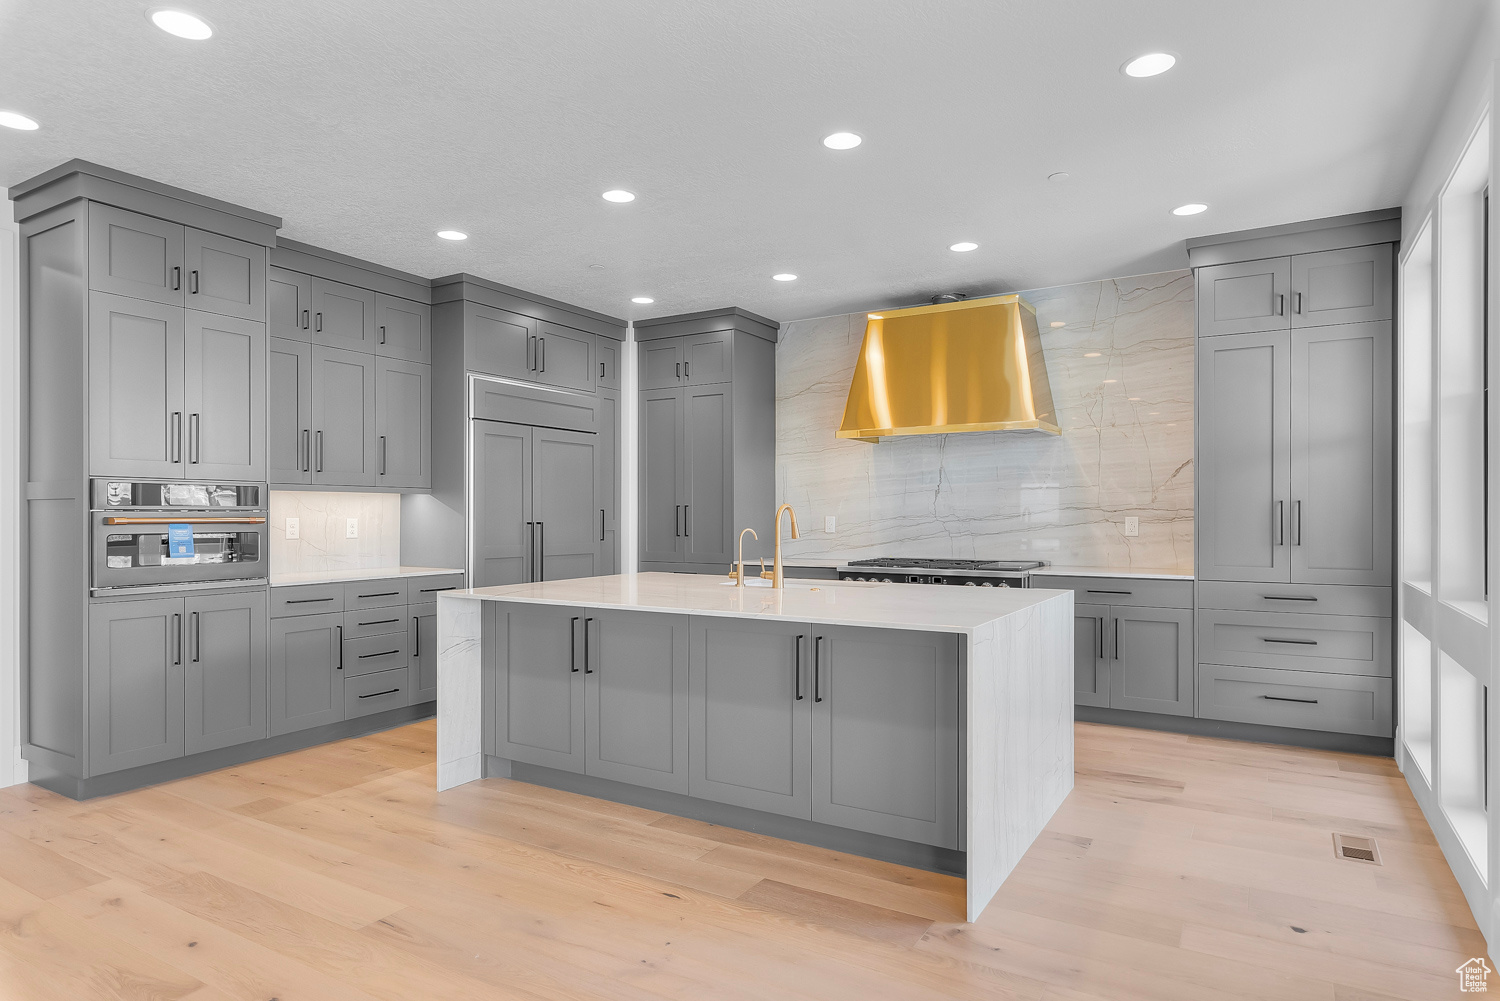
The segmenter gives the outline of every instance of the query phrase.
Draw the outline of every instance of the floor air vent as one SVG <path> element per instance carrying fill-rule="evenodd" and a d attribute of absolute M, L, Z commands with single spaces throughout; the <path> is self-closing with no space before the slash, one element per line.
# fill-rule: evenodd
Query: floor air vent
<path fill-rule="evenodd" d="M 1381 865 L 1378 846 L 1375 840 L 1371 838 L 1342 834 L 1334 834 L 1333 838 L 1336 856 L 1341 859 L 1361 862 L 1369 864 Z"/>

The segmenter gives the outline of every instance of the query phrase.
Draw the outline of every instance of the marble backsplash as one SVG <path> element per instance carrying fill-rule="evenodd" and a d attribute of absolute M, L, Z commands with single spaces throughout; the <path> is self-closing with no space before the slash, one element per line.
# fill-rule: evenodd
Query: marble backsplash
<path fill-rule="evenodd" d="M 375 568 L 400 565 L 400 494 L 274 490 L 270 492 L 269 515 L 270 571 L 276 573 Z M 290 541 L 286 536 L 286 518 L 299 520 L 300 538 Z M 346 538 L 346 519 L 357 518 L 358 538 Z"/>
<path fill-rule="evenodd" d="M 864 312 L 785 323 L 777 353 L 777 496 L 797 508 L 802 539 L 783 543 L 789 559 L 859 558 L 885 555 L 966 558 L 1030 558 L 1083 567 L 1191 567 L 1193 562 L 1193 467 L 1194 293 L 1190 271 L 1171 272 L 1021 292 L 1035 306 L 1062 436 L 1025 432 L 981 432 L 895 438 L 873 444 L 835 438 L 864 331 Z M 1139 517 L 1139 537 L 1124 536 L 1124 518 Z M 836 533 L 823 532 L 827 515 L 836 516 Z"/>

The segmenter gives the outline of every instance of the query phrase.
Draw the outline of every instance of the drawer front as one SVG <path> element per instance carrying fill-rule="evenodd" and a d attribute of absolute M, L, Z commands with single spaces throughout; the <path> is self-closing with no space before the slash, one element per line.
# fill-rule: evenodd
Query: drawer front
<path fill-rule="evenodd" d="M 424 602 L 434 600 L 441 592 L 464 588 L 464 575 L 460 573 L 452 574 L 412 577 L 406 579 L 407 591 L 407 600 L 412 603 Z"/>
<path fill-rule="evenodd" d="M 1306 585 L 1203 581 L 1198 584 L 1198 603 L 1201 608 L 1385 617 L 1393 613 L 1391 588 L 1341 585 Z"/>
<path fill-rule="evenodd" d="M 1384 737 L 1392 736 L 1391 680 L 1382 678 L 1202 664 L 1198 668 L 1198 715 L 1202 718 Z"/>
<path fill-rule="evenodd" d="M 384 671 L 359 677 L 346 678 L 344 686 L 345 700 L 345 718 L 349 719 L 409 705 L 408 673 L 406 669 Z"/>
<path fill-rule="evenodd" d="M 1236 611 L 1204 608 L 1198 614 L 1198 662 L 1390 678 L 1391 674 L 1391 619 L 1362 616 L 1313 615 L 1300 613 Z"/>
<path fill-rule="evenodd" d="M 401 632 L 375 635 L 353 638 L 346 637 L 343 644 L 343 673 L 347 679 L 406 667 L 409 663 L 408 636 L 404 627 Z M 400 611 L 402 624 L 405 620 L 404 606 Z"/>
<path fill-rule="evenodd" d="M 270 588 L 270 617 L 274 618 L 344 611 L 345 605 L 344 584 L 328 584 L 276 587 Z"/>
<path fill-rule="evenodd" d="M 1097 604 L 1126 605 L 1177 608 L 1193 608 L 1193 581 L 1158 580 L 1106 577 L 1055 576 L 1044 574 L 1033 574 L 1030 581 L 1033 587 L 1075 591 L 1075 601 Z"/>
<path fill-rule="evenodd" d="M 349 611 L 398 605 L 404 605 L 406 601 L 406 580 L 399 578 L 353 582 L 344 584 L 345 592 L 345 606 Z"/>
<path fill-rule="evenodd" d="M 343 618 L 344 637 L 346 641 L 355 639 L 405 631 L 408 620 L 405 606 L 389 606 L 380 608 L 345 612 Z"/>

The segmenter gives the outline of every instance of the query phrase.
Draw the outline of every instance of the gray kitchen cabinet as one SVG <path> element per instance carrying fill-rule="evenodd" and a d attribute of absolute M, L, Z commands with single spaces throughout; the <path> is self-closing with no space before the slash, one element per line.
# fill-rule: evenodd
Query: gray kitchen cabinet
<path fill-rule="evenodd" d="M 191 754 L 268 737 L 267 710 L 267 597 L 264 589 L 251 592 L 192 595 L 183 599 L 185 620 L 184 689 L 185 694 L 184 753 Z"/>
<path fill-rule="evenodd" d="M 258 321 L 188 309 L 184 334 L 184 405 L 186 474 L 196 479 L 261 480 L 266 476 L 266 328 Z"/>
<path fill-rule="evenodd" d="M 407 669 L 394 669 L 353 678 L 346 678 L 344 686 L 344 714 L 346 719 L 354 719 L 410 705 L 409 678 Z"/>
<path fill-rule="evenodd" d="M 641 459 L 640 492 L 641 524 L 641 562 L 680 562 L 684 549 L 682 533 L 682 497 L 686 467 L 685 443 L 686 425 L 683 396 L 678 389 L 649 389 L 641 393 L 639 415 L 639 450 Z"/>
<path fill-rule="evenodd" d="M 685 337 L 683 345 L 683 382 L 688 385 L 700 386 L 731 382 L 732 376 L 733 331 L 719 330 Z"/>
<path fill-rule="evenodd" d="M 217 234 L 206 232 L 189 227 L 183 231 L 183 302 L 187 308 L 255 321 L 265 320 L 267 307 L 267 253 L 265 247 Z"/>
<path fill-rule="evenodd" d="M 268 717 L 270 733 L 275 735 L 344 720 L 343 665 L 343 612 L 271 619 L 269 629 L 268 683 Z"/>
<path fill-rule="evenodd" d="M 521 380 L 530 380 L 533 367 L 533 349 L 538 323 L 534 318 L 500 309 L 468 303 L 465 307 L 464 333 L 470 370 L 497 376 Z"/>
<path fill-rule="evenodd" d="M 621 350 L 620 343 L 605 337 L 597 337 L 595 344 L 598 377 L 597 382 L 598 388 L 618 391 L 620 387 L 619 359 Z"/>
<path fill-rule="evenodd" d="M 294 485 L 311 483 L 313 476 L 312 406 L 313 350 L 311 343 L 279 337 L 269 337 L 266 417 L 267 439 L 266 451 L 267 477 L 272 485 Z"/>
<path fill-rule="evenodd" d="M 410 652 L 409 683 L 412 704 L 435 701 L 437 697 L 437 601 L 410 603 L 406 616 L 410 630 L 407 647 Z"/>
<path fill-rule="evenodd" d="M 817 822 L 940 847 L 957 848 L 960 807 L 959 730 L 960 675 L 958 641 L 956 635 L 819 625 L 813 643 L 812 713 L 813 747 L 812 819 Z"/>
<path fill-rule="evenodd" d="M 637 349 L 640 362 L 640 390 L 668 389 L 678 387 L 683 381 L 682 368 L 685 338 L 669 338 L 660 340 L 641 342 Z"/>
<path fill-rule="evenodd" d="M 89 470 L 94 476 L 179 477 L 184 476 L 184 309 L 157 302 L 95 292 L 89 298 L 89 358 L 96 360 L 88 366 Z"/>
<path fill-rule="evenodd" d="M 541 321 L 538 325 L 533 371 L 534 379 L 540 384 L 580 391 L 593 391 L 596 383 L 594 355 L 594 335 L 546 321 Z"/>
<path fill-rule="evenodd" d="M 589 775 L 684 794 L 689 792 L 687 704 L 688 682 L 688 617 L 680 615 L 587 609 L 581 627 L 586 730 L 584 771 Z"/>
<path fill-rule="evenodd" d="M 808 820 L 812 820 L 812 682 L 811 661 L 812 625 L 697 616 L 691 618 L 688 692 L 689 794 L 695 797 Z"/>
<path fill-rule="evenodd" d="M 377 445 L 377 486 L 396 488 L 423 489 L 431 487 L 431 370 L 429 365 L 391 358 L 378 358 L 375 363 L 375 417 Z"/>
<path fill-rule="evenodd" d="M 1246 333 L 1290 329 L 1291 317 L 1288 301 L 1291 290 L 1291 259 L 1286 256 L 1268 259 L 1239 262 L 1199 268 L 1197 272 L 1197 293 L 1198 309 L 1197 332 L 1199 336 Z"/>
<path fill-rule="evenodd" d="M 380 293 L 375 293 L 375 321 L 377 333 L 376 353 L 382 356 L 424 363 L 430 362 L 430 305 Z"/>
<path fill-rule="evenodd" d="M 1194 673 L 1193 612 L 1189 609 L 1168 609 L 1122 606 L 1111 606 L 1110 706 L 1114 708 L 1177 715 L 1193 716 L 1195 710 Z"/>
<path fill-rule="evenodd" d="M 377 615 L 391 620 L 392 625 L 385 627 L 395 631 L 352 638 L 349 634 L 349 618 L 356 613 L 346 613 L 342 652 L 343 674 L 346 684 L 350 679 L 373 674 L 401 671 L 403 675 L 403 690 L 405 690 L 405 675 L 410 665 L 410 652 L 407 646 L 409 631 L 406 627 L 405 603 L 395 608 L 365 612 L 367 616 Z"/>
<path fill-rule="evenodd" d="M 684 560 L 688 562 L 703 564 L 727 564 L 733 560 L 733 501 L 732 460 L 735 452 L 732 434 L 732 390 L 728 383 L 682 390 L 686 465 L 682 478 L 684 487 L 682 524 Z"/>
<path fill-rule="evenodd" d="M 532 485 L 532 516 L 535 521 L 536 541 L 535 580 L 559 580 L 597 575 L 601 544 L 598 531 L 597 434 L 568 430 L 539 427 L 532 429 L 532 459 L 530 478 Z"/>
<path fill-rule="evenodd" d="M 346 486 L 374 486 L 377 478 L 377 442 L 374 434 L 375 408 L 376 358 L 371 354 L 315 345 L 313 352 L 312 388 L 313 404 L 313 483 Z"/>
<path fill-rule="evenodd" d="M 97 203 L 89 203 L 89 256 L 87 273 L 90 289 L 177 306 L 184 304 L 183 279 L 184 227 L 176 223 Z"/>
<path fill-rule="evenodd" d="M 473 420 L 471 472 L 475 507 L 473 522 L 473 561 L 471 570 L 475 587 L 488 587 L 532 581 L 535 555 L 530 472 L 532 465 L 532 429 L 528 426 L 488 420 Z"/>
<path fill-rule="evenodd" d="M 1394 301 L 1393 247 L 1387 243 L 1298 255 L 1291 257 L 1291 326 L 1295 328 L 1391 319 Z"/>
<path fill-rule="evenodd" d="M 1075 704 L 1105 707 L 1110 703 L 1110 662 L 1106 645 L 1107 624 L 1110 619 L 1110 609 L 1108 605 L 1074 603 L 1074 615 Z"/>
<path fill-rule="evenodd" d="M 184 746 L 183 600 L 177 597 L 132 601 L 90 603 L 89 608 L 88 716 L 89 724 L 89 773 L 95 775 L 181 757 Z"/>
<path fill-rule="evenodd" d="M 272 266 L 267 269 L 267 322 L 269 336 L 309 342 L 312 336 L 312 279 L 309 275 Z"/>
<path fill-rule="evenodd" d="M 486 603 L 482 627 L 486 677 L 491 683 L 488 753 L 507 759 L 579 773 L 585 772 L 585 693 L 582 677 L 583 610 L 569 607 Z"/>
<path fill-rule="evenodd" d="M 618 572 L 616 564 L 618 529 L 618 457 L 619 397 L 617 393 L 601 389 L 598 393 L 599 431 L 599 447 L 595 449 L 596 463 L 596 481 L 599 491 L 599 527 L 600 559 L 597 571 L 600 576 L 612 575 Z"/>
<path fill-rule="evenodd" d="M 1206 664 L 1198 666 L 1198 714 L 1201 718 L 1389 738 L 1393 731 L 1392 682 L 1389 678 Z"/>
<path fill-rule="evenodd" d="M 312 324 L 311 339 L 316 345 L 375 354 L 378 338 L 375 316 L 375 292 L 319 277 L 312 277 Z"/>

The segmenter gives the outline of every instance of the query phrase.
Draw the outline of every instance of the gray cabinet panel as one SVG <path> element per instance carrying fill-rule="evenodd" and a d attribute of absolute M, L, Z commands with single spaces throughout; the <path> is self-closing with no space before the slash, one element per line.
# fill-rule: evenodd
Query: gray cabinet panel
<path fill-rule="evenodd" d="M 530 427 L 494 421 L 474 420 L 472 432 L 473 536 L 472 575 L 475 588 L 527 582 L 532 580 L 535 535 L 532 511 L 532 444 Z"/>
<path fill-rule="evenodd" d="M 380 608 L 390 608 L 407 604 L 407 581 L 403 578 L 381 578 L 343 584 L 345 592 L 345 608 L 350 611 L 359 611 Z"/>
<path fill-rule="evenodd" d="M 89 383 L 90 473 L 97 476 L 181 477 L 184 473 L 184 443 L 183 360 L 184 312 L 180 307 L 96 292 L 89 297 Z"/>
<path fill-rule="evenodd" d="M 413 705 L 436 700 L 437 696 L 437 602 L 412 603 L 407 610 L 410 633 L 408 643 L 411 658 L 409 668 L 410 701 Z"/>
<path fill-rule="evenodd" d="M 597 575 L 600 550 L 596 476 L 597 434 L 539 427 L 532 429 L 532 515 L 537 525 L 535 580 L 558 580 Z"/>
<path fill-rule="evenodd" d="M 537 326 L 536 319 L 507 311 L 467 304 L 466 309 L 465 335 L 469 369 L 475 371 L 509 378 L 530 380 L 532 369 L 532 345 Z"/>
<path fill-rule="evenodd" d="M 272 486 L 312 483 L 313 453 L 312 375 L 313 349 L 310 343 L 271 336 L 268 354 L 266 437 L 267 476 Z"/>
<path fill-rule="evenodd" d="M 266 377 L 266 336 L 264 323 L 192 310 L 187 310 L 184 340 L 184 364 L 185 454 L 188 476 L 204 479 L 257 480 L 265 479 Z"/>
<path fill-rule="evenodd" d="M 1288 300 L 1291 282 L 1290 258 L 1283 257 L 1200 268 L 1197 272 L 1198 319 L 1197 330 L 1199 336 L 1289 329 L 1292 322 Z"/>
<path fill-rule="evenodd" d="M 694 335 L 684 338 L 683 351 L 683 379 L 689 385 L 706 385 L 730 382 L 732 375 L 732 331 L 726 330 Z"/>
<path fill-rule="evenodd" d="M 812 626 L 805 624 L 696 616 L 691 620 L 688 701 L 690 796 L 810 820 L 812 816 L 811 659 Z"/>
<path fill-rule="evenodd" d="M 380 293 L 375 293 L 376 353 L 383 356 L 425 363 L 430 362 L 430 306 Z"/>
<path fill-rule="evenodd" d="M 321 278 L 313 277 L 312 282 L 312 309 L 313 313 L 312 340 L 316 345 L 373 353 L 378 345 L 375 317 L 375 292 Z"/>
<path fill-rule="evenodd" d="M 1194 712 L 1193 614 L 1191 610 L 1111 606 L 1111 688 L 1109 704 L 1112 708 L 1191 716 Z"/>
<path fill-rule="evenodd" d="M 270 336 L 310 342 L 312 335 L 312 280 L 309 275 L 269 266 L 267 274 L 267 323 Z"/>
<path fill-rule="evenodd" d="M 346 625 L 342 651 L 343 675 L 347 686 L 349 679 L 400 669 L 404 675 L 410 664 L 410 652 L 407 645 L 408 635 L 406 630 L 354 638 L 349 637 Z M 404 623 L 406 607 L 402 605 L 389 610 L 393 617 Z"/>
<path fill-rule="evenodd" d="M 728 564 L 732 561 L 733 527 L 730 522 L 733 495 L 732 474 L 733 453 L 731 387 L 724 384 L 682 391 L 686 464 L 682 522 L 686 562 Z"/>
<path fill-rule="evenodd" d="M 1389 243 L 1299 255 L 1291 257 L 1292 327 L 1300 327 L 1391 319 L 1394 299 L 1392 249 Z"/>
<path fill-rule="evenodd" d="M 429 489 L 431 484 L 431 370 L 429 365 L 403 360 L 380 358 L 375 361 L 376 379 L 375 404 L 377 447 L 377 484 L 386 487 L 414 489 Z"/>
<path fill-rule="evenodd" d="M 182 756 L 184 745 L 183 720 L 183 602 L 180 597 L 89 605 L 89 658 L 88 673 L 90 773 L 95 775 Z"/>
<path fill-rule="evenodd" d="M 1274 586 L 1229 582 L 1203 582 L 1198 589 L 1198 607 L 1236 610 L 1392 617 L 1394 610 L 1391 588 L 1355 587 L 1316 585 L 1286 585 Z"/>
<path fill-rule="evenodd" d="M 441 592 L 464 588 L 464 575 L 460 573 L 423 575 L 407 578 L 406 583 L 407 600 L 413 604 L 434 601 Z"/>
<path fill-rule="evenodd" d="M 344 585 L 340 583 L 326 583 L 295 586 L 278 586 L 270 589 L 270 615 L 274 618 L 336 612 L 342 612 L 345 608 L 345 594 Z"/>
<path fill-rule="evenodd" d="M 1193 607 L 1194 584 L 1192 580 L 1166 580 L 1103 576 L 1093 577 L 1048 574 L 1044 571 L 1031 575 L 1031 587 L 1075 591 L 1076 601 L 1100 604 L 1188 608 Z"/>
<path fill-rule="evenodd" d="M 684 358 L 683 341 L 679 337 L 661 340 L 640 342 L 637 348 L 640 361 L 640 389 L 647 390 L 673 388 L 681 384 L 683 379 L 682 366 Z"/>
<path fill-rule="evenodd" d="M 682 499 L 685 470 L 684 443 L 685 428 L 683 394 L 675 389 L 645 391 L 641 395 L 639 424 L 641 468 L 640 485 L 641 533 L 640 558 L 642 562 L 681 562 L 685 548 L 682 532 Z"/>
<path fill-rule="evenodd" d="M 956 635 L 820 625 L 814 645 L 813 722 L 813 821 L 952 849 L 957 847 L 960 803 L 958 753 L 959 666 Z"/>
<path fill-rule="evenodd" d="M 582 613 L 580 609 L 552 606 L 527 605 L 515 608 L 497 603 L 486 603 L 482 649 L 488 661 L 486 675 L 494 686 L 490 752 L 500 757 L 580 773 L 585 771 L 585 711 L 582 678 Z"/>
<path fill-rule="evenodd" d="M 1110 661 L 1106 647 L 1107 623 L 1110 619 L 1110 607 L 1105 605 L 1075 603 L 1074 641 L 1075 679 L 1075 704 L 1106 707 L 1110 704 Z"/>
<path fill-rule="evenodd" d="M 585 773 L 631 784 L 686 794 L 689 790 L 687 716 L 688 666 L 688 617 L 642 612 L 590 611 L 583 622 L 587 733 Z"/>
<path fill-rule="evenodd" d="M 269 628 L 270 645 L 268 663 L 269 725 L 272 736 L 342 720 L 344 716 L 342 653 L 342 613 L 333 613 L 272 619 Z"/>
<path fill-rule="evenodd" d="M 343 624 L 345 642 L 366 637 L 395 634 L 407 634 L 409 625 L 404 604 L 389 607 L 364 609 L 345 612 Z M 349 666 L 346 662 L 346 672 Z"/>
<path fill-rule="evenodd" d="M 1204 664 L 1198 668 L 1198 716 L 1205 718 L 1385 737 L 1393 735 L 1391 679 Z"/>
<path fill-rule="evenodd" d="M 583 391 L 592 391 L 595 386 L 594 351 L 594 335 L 542 320 L 538 327 L 538 339 L 534 351 L 534 379 L 542 384 Z"/>
<path fill-rule="evenodd" d="M 261 322 L 266 319 L 267 252 L 265 247 L 219 235 L 189 228 L 184 231 L 183 257 L 185 304 L 189 308 Z"/>
<path fill-rule="evenodd" d="M 1391 619 L 1382 617 L 1203 608 L 1199 613 L 1198 660 L 1204 663 L 1387 677 L 1392 676 Z"/>
<path fill-rule="evenodd" d="M 1292 481 L 1290 521 L 1292 582 L 1389 586 L 1392 566 L 1392 449 L 1390 405 L 1393 399 L 1390 320 L 1300 329 L 1292 335 L 1291 447 Z"/>
<path fill-rule="evenodd" d="M 376 359 L 372 354 L 315 346 L 313 353 L 313 483 L 350 486 L 374 486 L 377 474 L 376 442 L 374 436 Z"/>
<path fill-rule="evenodd" d="M 191 754 L 268 737 L 267 711 L 267 596 L 263 591 L 222 595 L 195 595 L 184 599 L 188 647 L 184 658 L 185 680 L 184 751 Z"/>
<path fill-rule="evenodd" d="M 604 336 L 596 339 L 596 347 L 598 382 L 598 387 L 616 390 L 620 390 L 620 381 L 619 360 L 622 348 L 620 343 Z"/>
<path fill-rule="evenodd" d="M 385 671 L 346 679 L 344 685 L 344 718 L 352 719 L 410 705 L 408 671 L 403 669 Z"/>
<path fill-rule="evenodd" d="M 1199 545 L 1199 579 L 1258 581 L 1289 581 L 1291 563 L 1288 528 L 1291 480 L 1290 332 L 1269 332 L 1201 338 L 1198 343 L 1198 407 L 1197 462 Z"/>
<path fill-rule="evenodd" d="M 618 532 L 617 527 L 619 496 L 618 465 L 619 443 L 619 397 L 611 391 L 600 391 L 598 399 L 599 427 L 597 446 L 595 450 L 599 513 L 599 534 L 600 558 L 597 571 L 601 575 L 611 575 L 619 572 L 616 564 Z"/>
<path fill-rule="evenodd" d="M 183 260 L 183 226 L 97 203 L 89 203 L 89 261 L 88 276 L 90 289 L 180 306 L 184 303 Z"/>

